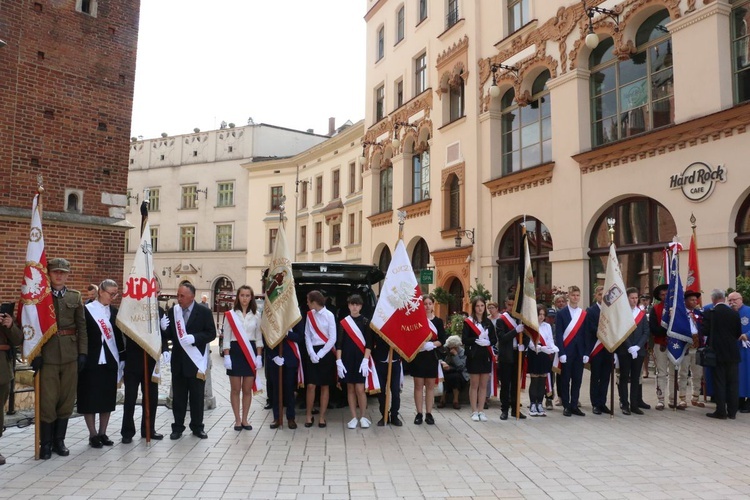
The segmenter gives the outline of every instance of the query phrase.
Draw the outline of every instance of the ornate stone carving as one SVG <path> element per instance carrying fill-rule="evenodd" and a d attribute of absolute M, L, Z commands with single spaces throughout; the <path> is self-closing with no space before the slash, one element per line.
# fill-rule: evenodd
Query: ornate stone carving
<path fill-rule="evenodd" d="M 498 178 L 484 183 L 493 197 L 512 193 L 551 183 L 554 167 L 554 163 L 549 163 Z"/>
<path fill-rule="evenodd" d="M 431 199 L 427 199 L 422 201 L 401 207 L 399 210 L 405 211 L 408 219 L 430 214 Z"/>
<path fill-rule="evenodd" d="M 388 211 L 377 214 L 372 215 L 367 217 L 370 222 L 372 227 L 376 227 L 391 224 L 393 219 L 393 209 Z"/>
<path fill-rule="evenodd" d="M 468 36 L 464 34 L 464 36 L 440 54 L 438 56 L 436 62 L 436 66 L 438 70 L 439 74 L 442 68 L 448 66 L 456 59 L 462 56 L 465 57 L 468 50 L 469 42 Z"/>
<path fill-rule="evenodd" d="M 465 166 L 465 162 L 460 163 L 447 168 L 442 169 L 441 174 L 441 186 L 446 190 L 446 181 L 450 175 L 455 174 L 459 180 L 459 184 L 464 184 Z"/>

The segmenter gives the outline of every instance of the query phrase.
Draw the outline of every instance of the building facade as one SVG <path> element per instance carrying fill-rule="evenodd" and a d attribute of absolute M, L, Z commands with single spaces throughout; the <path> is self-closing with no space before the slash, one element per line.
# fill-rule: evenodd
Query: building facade
<path fill-rule="evenodd" d="M 606 218 L 615 218 L 615 237 L 626 283 L 649 293 L 661 272 L 660 251 L 676 237 L 688 248 L 694 220 L 704 289 L 734 286 L 736 275 L 750 273 L 750 168 L 750 142 L 745 134 L 750 118 L 750 3 L 746 0 L 587 0 L 505 0 L 498 2 L 370 0 L 367 5 L 367 80 L 363 206 L 366 221 L 362 247 L 363 260 L 386 264 L 398 232 L 396 210 L 406 211 L 405 240 L 415 268 L 435 267 L 435 283 L 455 295 L 457 307 L 468 309 L 467 290 L 479 281 L 492 291 L 494 298 L 504 299 L 516 278 L 522 221 L 526 222 L 539 299 L 549 303 L 554 289 L 578 284 L 588 297 L 595 283 L 602 282 L 609 240 Z"/>
<path fill-rule="evenodd" d="M 328 137 L 264 124 L 255 124 L 239 127 L 231 125 L 222 129 L 176 136 L 165 136 L 155 139 L 135 140 L 130 144 L 127 219 L 133 227 L 140 228 L 140 204 L 147 188 L 150 201 L 149 219 L 155 271 L 160 281 L 163 294 L 174 294 L 179 283 L 187 279 L 195 286 L 198 300 L 205 294 L 210 304 L 215 305 L 220 294 L 233 292 L 246 281 L 246 267 L 247 253 L 254 240 L 248 226 L 259 220 L 259 213 L 253 210 L 251 201 L 264 193 L 259 187 L 247 182 L 247 173 L 242 167 L 243 163 L 263 158 L 291 156 L 323 141 Z M 126 243 L 125 261 L 131 262 L 140 237 L 138 228 L 130 231 Z"/>
<path fill-rule="evenodd" d="M 36 2 L 3 2 L 0 11 L 0 108 L 0 173 L 4 180 L 0 189 L 0 219 L 3 225 L 2 237 L 4 272 L 0 282 L 0 293 L 5 301 L 17 300 L 20 279 L 23 274 L 33 195 L 37 192 L 38 176 L 43 176 L 44 193 L 43 198 L 46 253 L 48 257 L 66 257 L 72 264 L 70 287 L 85 289 L 85 284 L 122 276 L 123 258 L 121 251 L 110 251 L 122 248 L 128 224 L 125 220 L 128 139 L 130 128 L 140 5 L 138 1 L 115 0 L 104 2 L 100 0 L 53 2 L 41 0 Z"/>

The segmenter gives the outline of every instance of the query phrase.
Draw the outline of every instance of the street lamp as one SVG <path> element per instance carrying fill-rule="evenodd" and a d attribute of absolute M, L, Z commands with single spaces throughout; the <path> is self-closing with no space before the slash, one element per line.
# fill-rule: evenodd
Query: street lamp
<path fill-rule="evenodd" d="M 476 244 L 475 243 L 475 238 L 474 229 L 468 230 L 462 230 L 460 226 L 456 229 L 456 235 L 454 239 L 455 247 L 460 249 L 462 241 L 462 236 L 467 237 L 472 245 Z"/>

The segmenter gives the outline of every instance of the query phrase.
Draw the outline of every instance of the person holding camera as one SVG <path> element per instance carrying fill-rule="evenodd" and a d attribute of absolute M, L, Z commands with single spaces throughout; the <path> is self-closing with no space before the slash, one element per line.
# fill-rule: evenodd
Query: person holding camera
<path fill-rule="evenodd" d="M 8 399 L 10 392 L 11 382 L 14 378 L 13 365 L 13 348 L 21 345 L 23 341 L 23 335 L 21 330 L 18 325 L 14 322 L 12 315 L 12 304 L 8 304 L 10 311 L 5 308 L 6 304 L 3 304 L 3 311 L 0 315 L 0 436 L 2 436 L 4 425 L 4 416 L 5 412 L 2 409 Z M 7 461 L 0 453 L 0 465 L 4 465 Z"/>

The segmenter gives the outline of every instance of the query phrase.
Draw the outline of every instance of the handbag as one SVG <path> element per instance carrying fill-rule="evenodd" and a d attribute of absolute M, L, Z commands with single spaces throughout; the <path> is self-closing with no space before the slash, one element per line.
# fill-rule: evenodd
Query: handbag
<path fill-rule="evenodd" d="M 717 359 L 716 352 L 709 346 L 705 346 L 697 349 L 696 354 L 696 363 L 703 367 L 710 367 L 712 368 L 717 366 Z"/>

